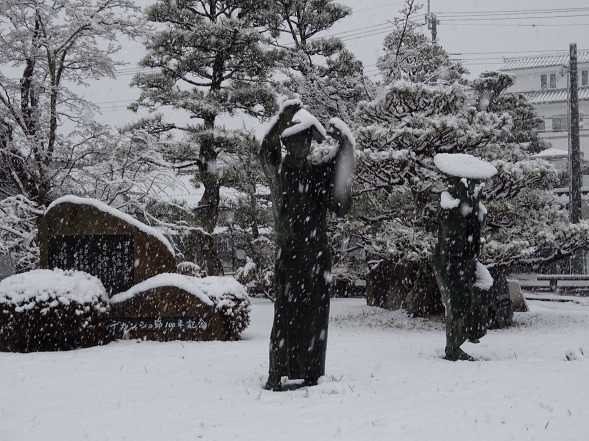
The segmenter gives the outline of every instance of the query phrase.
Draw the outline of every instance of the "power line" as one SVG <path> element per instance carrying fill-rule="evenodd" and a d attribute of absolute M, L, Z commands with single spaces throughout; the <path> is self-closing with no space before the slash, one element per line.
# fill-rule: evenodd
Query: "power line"
<path fill-rule="evenodd" d="M 496 21 L 519 20 L 543 20 L 563 18 L 571 18 L 588 17 L 589 14 L 574 14 L 570 15 L 550 15 L 549 17 L 537 16 L 513 17 L 509 16 L 503 17 L 486 17 L 480 18 L 476 17 L 470 18 L 459 17 L 455 18 L 442 18 L 442 21 L 445 22 L 486 21 Z"/>
<path fill-rule="evenodd" d="M 585 12 L 589 11 L 589 7 L 582 7 L 578 8 L 561 8 L 549 9 L 545 8 L 541 9 L 516 10 L 472 11 L 452 11 L 438 12 L 437 15 L 441 16 L 460 16 L 464 17 L 469 16 L 476 16 L 509 15 L 549 14 L 560 13 L 564 13 Z"/>

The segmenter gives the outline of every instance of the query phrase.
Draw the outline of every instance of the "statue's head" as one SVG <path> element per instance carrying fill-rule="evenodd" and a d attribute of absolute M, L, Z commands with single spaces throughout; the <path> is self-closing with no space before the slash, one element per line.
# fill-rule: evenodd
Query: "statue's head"
<path fill-rule="evenodd" d="M 312 141 L 321 142 L 325 139 L 325 130 L 318 120 L 302 108 L 295 116 L 288 127 L 284 130 L 281 136 L 281 140 L 287 151 L 287 153 L 299 159 L 305 158 L 310 154 Z"/>
<path fill-rule="evenodd" d="M 469 201 L 473 199 L 479 199 L 482 191 L 485 185 L 485 180 L 477 179 L 470 179 L 453 176 L 448 176 L 449 183 L 448 192 L 454 197 L 463 201 Z"/>
<path fill-rule="evenodd" d="M 313 138 L 311 131 L 311 129 L 307 129 L 307 130 L 288 136 L 281 138 L 284 145 L 288 154 L 290 154 L 300 159 L 305 158 L 310 154 L 311 150 L 311 145 Z"/>

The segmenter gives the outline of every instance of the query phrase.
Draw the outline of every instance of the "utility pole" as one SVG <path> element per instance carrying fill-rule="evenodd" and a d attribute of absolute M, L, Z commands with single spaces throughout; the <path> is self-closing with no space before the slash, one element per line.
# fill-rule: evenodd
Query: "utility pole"
<path fill-rule="evenodd" d="M 427 26 L 428 24 L 428 29 L 431 30 L 432 38 L 432 42 L 436 43 L 437 39 L 437 25 L 439 22 L 436 15 L 431 13 L 431 0 L 428 0 L 427 6 L 428 10 L 425 17 L 426 21 Z"/>
<path fill-rule="evenodd" d="M 570 219 L 571 223 L 579 223 L 581 219 L 581 193 L 582 179 L 579 130 L 578 84 L 577 53 L 577 47 L 576 43 L 570 43 L 570 50 L 569 75 L 569 103 L 570 109 L 569 114 L 570 158 L 571 183 L 569 203 L 570 209 Z M 572 263 L 572 272 L 578 274 L 584 274 L 584 253 L 581 249 L 573 256 Z"/>
<path fill-rule="evenodd" d="M 582 178 L 580 157 L 579 120 L 578 95 L 578 81 L 577 58 L 577 47 L 576 43 L 571 43 L 570 48 L 569 82 L 570 120 L 571 158 L 571 177 L 570 220 L 573 223 L 579 223 L 581 216 L 581 192 Z"/>

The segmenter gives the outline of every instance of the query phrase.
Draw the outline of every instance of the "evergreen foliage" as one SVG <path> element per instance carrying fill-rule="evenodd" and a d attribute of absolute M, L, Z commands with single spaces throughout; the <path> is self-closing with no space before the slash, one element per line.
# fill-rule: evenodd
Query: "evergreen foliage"
<path fill-rule="evenodd" d="M 205 186 L 204 194 L 195 212 L 198 223 L 206 232 L 212 233 L 218 222 L 220 211 L 220 188 L 224 183 L 222 163 L 225 155 L 237 154 L 243 145 L 245 136 L 242 131 L 225 129 L 219 118 L 234 115 L 239 112 L 258 117 L 270 116 L 276 109 L 274 93 L 267 83 L 276 58 L 275 52 L 268 49 L 262 30 L 254 25 L 253 13 L 260 8 L 255 2 L 230 0 L 213 2 L 160 0 L 147 9 L 147 17 L 157 28 L 146 44 L 147 55 L 139 63 L 150 72 L 137 74 L 132 84 L 141 88 L 141 96 L 132 108 L 144 107 L 154 111 L 166 106 L 182 111 L 193 123 L 168 125 L 166 129 L 178 129 L 186 135 L 175 156 L 191 162 L 197 167 L 197 181 Z M 222 270 L 217 265 L 209 261 L 209 274 L 216 274 Z M 160 120 L 156 127 L 163 127 Z"/>
<path fill-rule="evenodd" d="M 345 47 L 341 39 L 336 37 L 319 37 L 317 34 L 327 31 L 337 22 L 348 16 L 352 8 L 336 3 L 332 0 L 307 0 L 277 1 L 267 0 L 258 18 L 270 32 L 273 38 L 273 45 L 281 50 L 280 71 L 288 78 L 279 90 L 287 96 L 298 96 L 305 103 L 306 109 L 324 123 L 333 117 L 338 117 L 348 124 L 351 124 L 356 106 L 360 101 L 368 99 L 374 92 L 374 86 L 370 80 L 364 76 L 362 63 Z"/>

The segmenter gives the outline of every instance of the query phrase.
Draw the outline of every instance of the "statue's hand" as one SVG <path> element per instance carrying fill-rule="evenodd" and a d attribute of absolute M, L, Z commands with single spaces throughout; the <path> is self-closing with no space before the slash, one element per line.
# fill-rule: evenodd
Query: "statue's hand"
<path fill-rule="evenodd" d="M 333 124 L 330 124 L 328 129 L 327 132 L 328 135 L 333 138 L 337 141 L 341 143 L 345 140 L 345 136 L 343 133 L 340 128 Z"/>
<path fill-rule="evenodd" d="M 302 103 L 297 100 L 292 100 L 294 101 L 285 103 L 279 115 L 279 122 L 284 125 L 286 125 L 291 122 L 294 116 L 302 107 Z"/>

